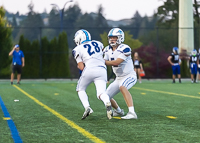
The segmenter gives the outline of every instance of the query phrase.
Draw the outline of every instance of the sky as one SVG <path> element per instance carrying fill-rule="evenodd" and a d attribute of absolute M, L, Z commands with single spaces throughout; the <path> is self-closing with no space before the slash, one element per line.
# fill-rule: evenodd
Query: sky
<path fill-rule="evenodd" d="M 79 6 L 83 14 L 84 13 L 97 12 L 98 10 L 99 5 L 100 5 L 104 8 L 103 15 L 106 19 L 113 20 L 129 19 L 133 17 L 136 11 L 138 11 L 139 12 L 141 16 L 152 16 L 154 12 L 157 12 L 157 7 L 158 7 L 164 4 L 163 0 L 73 0 L 73 2 L 69 2 L 70 1 L 70 0 L 0 0 L 0 6 L 2 6 L 9 12 L 14 13 L 18 12 L 21 14 L 27 14 L 29 10 L 28 5 L 32 2 L 34 5 L 34 11 L 40 13 L 44 12 L 45 8 L 48 13 L 49 13 L 52 8 L 52 4 L 56 4 L 61 10 L 66 2 L 68 2 L 66 5 L 65 4 L 65 9 L 69 8 L 68 7 L 78 3 Z"/>

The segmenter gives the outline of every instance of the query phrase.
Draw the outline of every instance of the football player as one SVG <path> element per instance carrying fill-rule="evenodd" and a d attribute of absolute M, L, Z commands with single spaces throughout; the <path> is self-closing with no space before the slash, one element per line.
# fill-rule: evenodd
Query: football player
<path fill-rule="evenodd" d="M 193 49 L 189 58 L 188 56 L 188 59 L 190 63 L 190 67 L 191 77 L 191 81 L 192 83 L 196 83 L 196 78 L 198 65 L 199 63 L 198 58 L 197 51 L 195 48 L 194 51 Z"/>
<path fill-rule="evenodd" d="M 181 78 L 180 69 L 181 59 L 179 59 L 178 48 L 179 47 L 173 47 L 173 53 L 171 53 L 171 55 L 167 58 L 169 59 L 167 59 L 172 66 L 173 76 L 172 74 L 173 82 L 171 83 L 175 83 L 176 74 L 177 74 L 179 79 L 179 83 L 181 83 Z"/>
<path fill-rule="evenodd" d="M 77 46 L 72 50 L 72 53 L 77 63 L 77 66 L 82 72 L 77 85 L 76 90 L 81 101 L 85 109 L 85 111 L 82 117 L 82 119 L 84 119 L 92 113 L 93 111 L 90 106 L 88 99 L 87 92 L 86 94 L 86 89 L 90 83 L 94 82 L 95 86 L 96 86 L 97 96 L 98 99 L 102 100 L 107 109 L 107 115 L 108 119 L 112 119 L 112 109 L 110 100 L 108 95 L 105 93 L 106 89 L 107 75 L 107 71 L 105 63 L 105 61 L 103 58 L 103 53 L 102 49 L 104 48 L 103 44 L 99 41 L 91 40 L 91 36 L 89 32 L 83 29 L 82 29 L 80 30 L 79 30 L 75 33 L 74 40 Z"/>
<path fill-rule="evenodd" d="M 112 66 L 112 69 L 116 76 L 115 80 L 109 85 L 106 91 L 106 94 L 108 94 L 111 100 L 112 107 L 116 110 L 113 111 L 113 116 L 125 115 L 124 114 L 124 110 L 119 107 L 117 103 L 113 98 L 116 94 L 120 92 L 122 93 L 129 110 L 129 111 L 126 116 L 120 117 L 123 119 L 137 119 L 137 116 L 134 109 L 132 97 L 129 91 L 128 90 L 133 86 L 136 84 L 137 80 L 136 72 L 134 70 L 133 62 L 131 56 L 131 49 L 128 45 L 121 43 L 124 42 L 124 32 L 119 28 L 114 28 L 110 30 L 108 34 L 109 46 L 106 47 L 104 51 L 104 58 L 106 62 L 106 65 L 108 65 Z"/>
<path fill-rule="evenodd" d="M 199 47 L 198 59 L 198 63 L 199 61 L 198 66 L 198 74 L 199 72 L 198 78 L 200 82 L 200 49 Z"/>

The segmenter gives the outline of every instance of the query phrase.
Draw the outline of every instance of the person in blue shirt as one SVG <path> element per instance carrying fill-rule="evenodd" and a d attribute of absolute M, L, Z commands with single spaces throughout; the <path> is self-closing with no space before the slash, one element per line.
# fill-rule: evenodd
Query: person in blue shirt
<path fill-rule="evenodd" d="M 11 51 L 10 50 L 9 56 L 13 56 L 12 62 L 12 66 L 11 81 L 11 85 L 13 84 L 14 76 L 15 72 L 17 72 L 17 84 L 20 84 L 22 69 L 22 67 L 26 66 L 25 65 L 25 61 L 23 52 L 21 51 L 19 45 L 15 45 Z"/>

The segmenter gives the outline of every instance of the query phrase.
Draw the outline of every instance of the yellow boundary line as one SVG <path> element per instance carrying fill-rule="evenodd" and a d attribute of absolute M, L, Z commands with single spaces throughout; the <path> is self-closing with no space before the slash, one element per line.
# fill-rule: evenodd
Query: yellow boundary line
<path fill-rule="evenodd" d="M 24 94 L 30 98 L 38 104 L 53 114 L 65 122 L 70 126 L 75 129 L 79 132 L 84 136 L 88 138 L 92 141 L 96 143 L 105 143 L 105 142 L 96 137 L 84 129 L 80 127 L 73 122 L 63 116 L 57 112 L 41 102 L 34 97 L 29 94 L 17 86 L 16 85 L 12 85 Z"/>
<path fill-rule="evenodd" d="M 141 90 L 154 92 L 167 94 L 174 95 L 182 96 L 187 97 L 200 99 L 200 97 L 196 96 L 194 96 L 182 94 L 175 93 L 162 91 L 154 90 L 141 88 L 137 87 L 133 87 L 133 89 L 136 89 Z"/>

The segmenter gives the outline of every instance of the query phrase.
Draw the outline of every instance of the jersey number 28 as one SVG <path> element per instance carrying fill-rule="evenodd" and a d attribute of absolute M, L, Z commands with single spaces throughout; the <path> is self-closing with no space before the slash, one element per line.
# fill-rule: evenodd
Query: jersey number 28
<path fill-rule="evenodd" d="M 94 42 L 91 42 L 92 45 L 88 44 L 85 44 L 84 47 L 85 48 L 89 49 L 87 51 L 90 56 L 94 54 L 95 54 L 95 50 L 97 53 L 100 52 L 100 47 L 99 49 L 98 43 Z M 93 49 L 93 47 L 94 47 L 94 48 Z"/>

